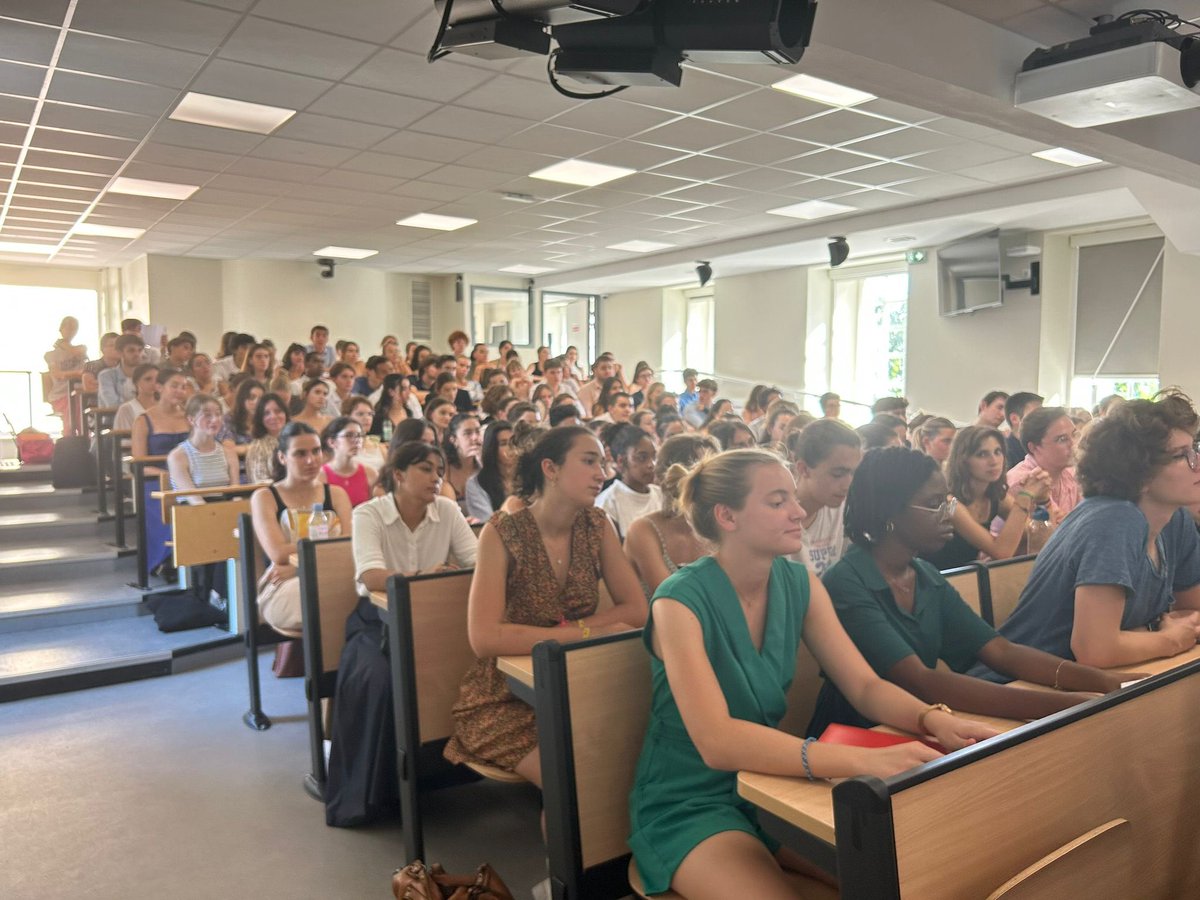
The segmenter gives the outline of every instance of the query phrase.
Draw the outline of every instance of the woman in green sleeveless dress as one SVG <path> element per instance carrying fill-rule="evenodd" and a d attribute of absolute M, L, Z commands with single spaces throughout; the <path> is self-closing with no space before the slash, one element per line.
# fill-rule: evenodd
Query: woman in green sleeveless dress
<path fill-rule="evenodd" d="M 886 777 L 935 758 L 938 753 L 917 742 L 874 750 L 810 743 L 778 730 L 802 637 L 824 669 L 856 704 L 876 720 L 915 733 L 928 733 L 945 746 L 957 749 L 996 733 L 992 729 L 924 703 L 874 675 L 841 628 L 822 585 L 800 565 L 780 558 L 801 548 L 803 510 L 796 501 L 794 480 L 778 457 L 766 451 L 738 449 L 702 461 L 683 483 L 680 502 L 697 532 L 719 546 L 715 556 L 692 563 L 666 579 L 655 593 L 644 637 L 652 656 L 653 699 L 650 722 L 630 801 L 632 832 L 629 841 L 647 894 L 673 889 L 690 900 L 750 895 L 758 899 L 829 895 L 829 887 L 801 873 L 814 871 L 799 856 L 779 847 L 758 825 L 753 808 L 736 795 L 736 771 L 744 769 L 773 774 L 829 778 L 868 774 Z"/>

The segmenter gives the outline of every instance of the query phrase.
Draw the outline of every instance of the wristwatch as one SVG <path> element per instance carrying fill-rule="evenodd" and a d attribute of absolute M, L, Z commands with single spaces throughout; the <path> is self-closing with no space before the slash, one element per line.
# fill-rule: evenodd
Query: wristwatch
<path fill-rule="evenodd" d="M 925 734 L 931 733 L 925 727 L 925 720 L 928 714 L 934 711 L 940 711 L 950 715 L 954 715 L 953 710 L 947 705 L 943 703 L 937 703 L 929 706 L 920 713 L 917 720 L 918 732 Z"/>

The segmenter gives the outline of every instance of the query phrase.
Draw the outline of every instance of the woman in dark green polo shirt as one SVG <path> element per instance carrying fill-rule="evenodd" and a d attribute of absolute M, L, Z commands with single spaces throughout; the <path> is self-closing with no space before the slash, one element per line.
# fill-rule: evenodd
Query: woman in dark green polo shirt
<path fill-rule="evenodd" d="M 932 565 L 915 556 L 938 551 L 952 536 L 953 498 L 948 499 L 946 482 L 934 459 L 901 447 L 868 452 L 856 473 L 847 498 L 844 524 L 853 546 L 823 579 L 844 629 L 878 674 L 927 702 L 945 704 L 957 710 L 1014 719 L 1034 719 L 1090 699 L 1086 692 L 1101 693 L 1120 688 L 1120 677 L 1008 641 L 974 613 Z M 808 734 L 819 735 L 830 722 L 870 726 L 830 681 L 825 681 Z M 1059 691 L 1038 691 L 996 684 L 963 674 L 978 662 L 1013 678 L 1056 687 Z"/>

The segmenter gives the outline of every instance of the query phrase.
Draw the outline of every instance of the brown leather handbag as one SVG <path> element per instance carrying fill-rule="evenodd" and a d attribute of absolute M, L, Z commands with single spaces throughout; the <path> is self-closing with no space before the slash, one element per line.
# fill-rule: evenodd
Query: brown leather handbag
<path fill-rule="evenodd" d="M 498 874 L 486 862 L 480 866 L 474 876 L 459 876 L 447 874 L 439 863 L 427 867 L 421 860 L 415 860 L 404 867 L 396 870 L 392 879 L 393 894 L 399 900 L 514 900 L 513 896 Z"/>

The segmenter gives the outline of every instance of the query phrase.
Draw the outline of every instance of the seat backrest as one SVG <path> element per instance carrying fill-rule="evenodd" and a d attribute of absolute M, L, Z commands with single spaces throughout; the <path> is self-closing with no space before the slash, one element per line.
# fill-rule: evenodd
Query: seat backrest
<path fill-rule="evenodd" d="M 175 567 L 197 565 L 238 558 L 240 551 L 235 533 L 240 516 L 250 512 L 249 499 L 242 497 L 225 501 L 196 505 L 176 504 L 171 507 L 174 563 Z"/>
<path fill-rule="evenodd" d="M 469 643 L 467 624 L 467 605 L 474 569 L 410 577 L 394 576 L 389 583 L 389 602 L 400 607 L 388 617 L 393 623 L 399 614 L 400 640 L 411 642 L 414 698 L 417 712 L 417 733 L 421 744 L 447 738 L 453 733 L 454 726 L 451 711 L 458 698 L 463 677 L 477 659 Z M 408 623 L 404 623 L 404 609 L 408 609 Z"/>
<path fill-rule="evenodd" d="M 355 568 L 351 539 L 347 537 L 316 541 L 304 539 L 297 544 L 304 640 L 306 647 L 306 667 L 323 675 L 337 671 L 340 657 L 345 641 L 346 620 L 357 605 L 359 599 L 354 578 Z M 312 667 L 307 665 L 311 657 Z"/>
<path fill-rule="evenodd" d="M 821 675 L 819 665 L 805 644 L 801 643 L 798 648 L 795 673 L 787 697 L 787 711 L 779 726 L 784 731 L 795 736 L 806 737 L 807 727 L 815 711 L 819 694 L 824 681 Z"/>
<path fill-rule="evenodd" d="M 1036 556 L 1025 556 L 1017 558 L 987 563 L 986 568 L 987 580 L 993 627 L 999 628 L 1005 623 L 1017 606 L 1022 592 L 1036 561 Z"/>
<path fill-rule="evenodd" d="M 943 576 L 947 581 L 958 593 L 964 602 L 978 615 L 983 617 L 982 593 L 980 583 L 982 567 L 977 564 L 972 564 L 941 572 Z"/>
<path fill-rule="evenodd" d="M 534 649 L 535 680 L 541 697 L 545 675 L 547 695 L 565 718 L 554 722 L 553 752 L 563 764 L 562 789 L 574 792 L 581 865 L 585 869 L 630 853 L 625 838 L 629 832 L 628 800 L 647 727 L 651 698 L 650 658 L 642 642 L 640 630 L 571 645 L 544 642 Z M 539 734 L 545 744 L 545 732 L 539 720 Z M 544 716 L 539 698 L 538 720 Z"/>

